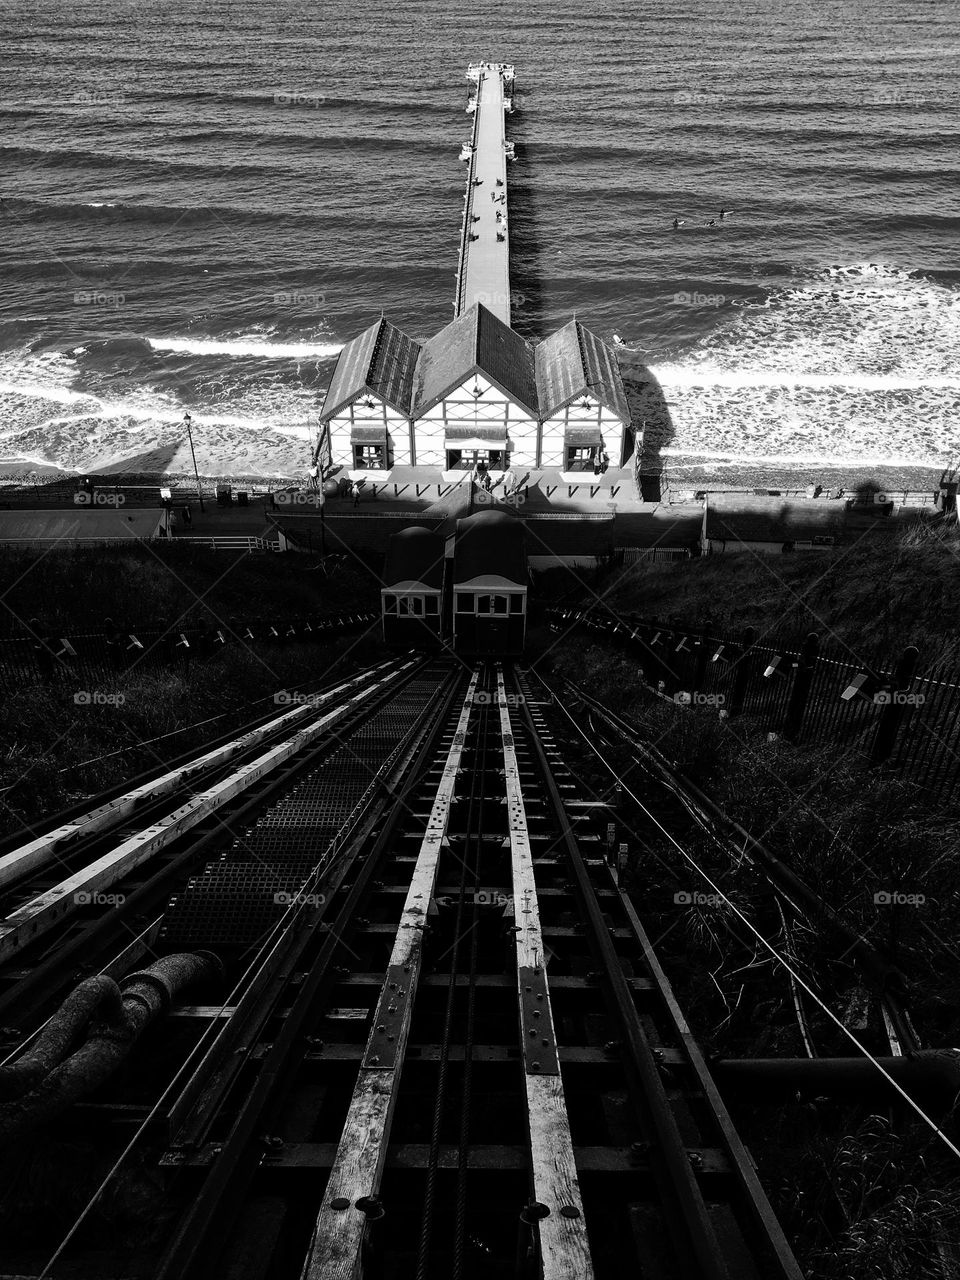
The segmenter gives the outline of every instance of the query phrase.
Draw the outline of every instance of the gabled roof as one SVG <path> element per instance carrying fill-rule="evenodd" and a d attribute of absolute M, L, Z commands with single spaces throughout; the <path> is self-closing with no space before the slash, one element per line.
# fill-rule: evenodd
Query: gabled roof
<path fill-rule="evenodd" d="M 535 419 L 538 415 L 538 406 L 533 347 L 529 343 L 480 303 L 476 303 L 424 344 L 420 352 L 415 374 L 411 415 L 419 418 L 475 373 L 482 375 Z"/>
<path fill-rule="evenodd" d="M 339 356 L 320 416 L 321 421 L 326 421 L 364 393 L 373 393 L 403 415 L 408 415 L 415 368 L 420 351 L 420 345 L 383 317 L 358 336 L 346 343 Z"/>
<path fill-rule="evenodd" d="M 704 530 L 706 539 L 736 543 L 806 541 L 822 536 L 835 538 L 839 543 L 846 533 L 846 514 L 842 504 L 811 501 L 791 502 L 783 498 L 720 494 L 707 497 Z"/>
<path fill-rule="evenodd" d="M 630 412 L 617 360 L 611 348 L 576 320 L 572 320 L 540 343 L 536 349 L 536 376 L 541 418 L 548 418 L 583 394 L 590 394 L 625 423 L 630 423 Z"/>

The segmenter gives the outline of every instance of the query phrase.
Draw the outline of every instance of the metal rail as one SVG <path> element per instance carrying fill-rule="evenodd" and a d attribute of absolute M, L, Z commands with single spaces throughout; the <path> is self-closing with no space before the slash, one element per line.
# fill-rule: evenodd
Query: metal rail
<path fill-rule="evenodd" d="M 604 808 L 584 797 L 552 736 L 533 686 L 509 668 L 460 669 L 438 659 L 420 669 L 354 735 L 319 771 L 277 782 L 244 842 L 279 841 L 288 856 L 317 838 L 319 809 L 341 792 L 361 759 L 371 760 L 372 781 L 281 917 L 256 945 L 220 945 L 233 989 L 220 1005 L 181 1011 L 201 1033 L 171 1085 L 165 1081 L 151 1115 L 168 1182 L 164 1216 L 174 1224 L 162 1257 L 133 1261 L 156 1280 L 194 1280 L 217 1273 L 252 1280 L 353 1280 L 383 1274 L 439 1278 L 501 1273 L 517 1280 L 582 1280 L 627 1272 L 658 1279 L 801 1280 L 800 1273 L 640 922 L 597 850 L 592 821 Z M 250 862 L 238 843 L 175 900 L 165 928 L 172 945 L 206 949 L 211 918 L 183 907 L 247 883 L 227 873 Z M 123 1115 L 129 1078 L 90 1108 L 93 1115 Z"/>

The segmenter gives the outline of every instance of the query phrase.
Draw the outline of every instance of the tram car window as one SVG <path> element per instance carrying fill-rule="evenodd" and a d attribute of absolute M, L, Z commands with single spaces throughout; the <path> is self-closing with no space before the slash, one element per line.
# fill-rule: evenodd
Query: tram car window
<path fill-rule="evenodd" d="M 421 526 L 412 526 L 391 536 L 388 546 L 381 597 L 381 611 L 384 642 L 389 646 L 406 649 L 438 648 L 441 643 L 442 597 L 444 574 L 444 541 L 436 532 Z"/>
<path fill-rule="evenodd" d="M 518 656 L 524 651 L 528 579 L 523 522 L 515 515 L 499 511 L 485 511 L 457 522 L 453 564 L 453 641 L 455 650 L 465 655 L 493 658 Z"/>

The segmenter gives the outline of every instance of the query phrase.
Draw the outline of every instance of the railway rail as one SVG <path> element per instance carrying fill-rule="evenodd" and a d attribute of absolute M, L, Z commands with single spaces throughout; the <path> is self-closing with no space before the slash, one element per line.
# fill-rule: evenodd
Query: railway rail
<path fill-rule="evenodd" d="M 135 1258 L 135 1274 L 156 1277 L 477 1277 L 608 1277 L 631 1268 L 649 1277 L 800 1277 L 801 1273 L 631 901 L 620 891 L 596 824 L 610 815 L 575 779 L 545 717 L 543 687 L 510 667 L 407 658 L 330 693 L 330 701 L 281 727 L 271 748 L 292 763 L 196 839 L 175 837 L 180 877 L 160 874 L 151 891 L 167 903 L 143 932 L 103 931 L 97 954 L 122 985 L 146 954 L 219 959 L 224 985 L 212 992 L 209 968 L 201 1005 L 176 993 L 166 1018 L 151 1023 L 123 1071 L 62 1114 L 74 1142 L 96 1137 L 117 1155 L 106 1182 L 135 1154 L 165 1175 L 160 1230 Z M 40 1275 L 83 1266 L 85 1251 L 103 1249 L 95 1198 Z M 70 926 L 61 919 L 47 932 L 45 997 L 61 991 Z M 33 944 L 0 965 L 8 1008 L 37 1005 L 38 987 L 16 971 Z M 105 835 L 78 824 L 76 877 Z M 117 798 L 109 840 L 122 833 L 128 799 Z M 323 722 L 334 706 L 347 713 L 324 742 Z M 239 751 L 209 765 L 233 776 Z"/>

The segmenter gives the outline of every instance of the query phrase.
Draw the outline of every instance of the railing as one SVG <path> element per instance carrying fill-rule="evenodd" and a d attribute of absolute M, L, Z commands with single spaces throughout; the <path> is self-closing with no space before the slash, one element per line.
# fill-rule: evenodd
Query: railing
<path fill-rule="evenodd" d="M 461 314 L 467 270 L 467 258 L 469 251 L 472 208 L 475 191 L 473 184 L 476 170 L 477 146 L 480 114 L 479 99 L 482 83 L 483 72 L 481 71 L 477 84 L 477 108 L 472 115 L 471 140 L 470 145 L 472 149 L 468 165 L 468 172 L 464 200 L 463 219 L 457 275 L 454 308 L 455 318 Z"/>
<path fill-rule="evenodd" d="M 946 800 L 960 783 L 960 672 L 949 661 L 917 676 L 918 651 L 910 646 L 899 655 L 864 664 L 848 652 L 825 650 L 815 632 L 804 638 L 761 640 L 751 627 L 735 638 L 726 638 L 709 629 L 692 629 L 628 615 L 615 618 L 607 612 L 553 608 L 547 611 L 555 625 L 586 630 L 624 649 L 638 660 L 641 678 L 651 691 L 681 707 L 712 711 L 728 718 L 747 714 L 768 730 L 797 743 L 833 743 L 844 745 L 914 781 L 935 798 Z"/>
<path fill-rule="evenodd" d="M 134 670 L 151 672 L 209 658 L 226 648 L 278 648 L 293 644 L 328 642 L 343 632 L 359 630 L 379 623 L 379 613 L 359 610 L 335 615 L 314 614 L 285 619 L 229 620 L 219 626 L 167 627 L 132 625 L 64 635 L 44 633 L 0 639 L 0 686 L 12 691 L 26 684 L 74 682 L 89 689 L 105 687 L 117 676 Z"/>
<path fill-rule="evenodd" d="M 188 543 L 193 546 L 197 545 L 215 550 L 228 551 L 263 552 L 280 552 L 282 547 L 280 542 L 257 537 L 231 536 L 200 536 L 182 535 L 172 541 L 181 544 Z"/>

